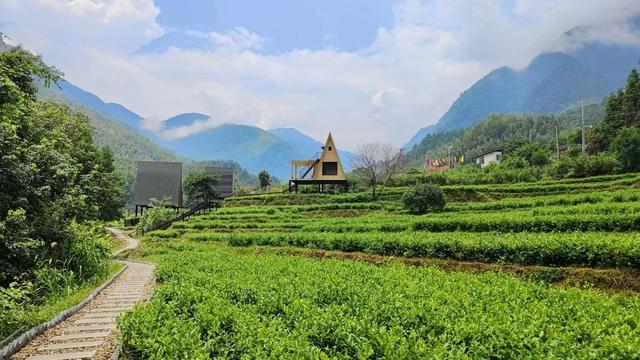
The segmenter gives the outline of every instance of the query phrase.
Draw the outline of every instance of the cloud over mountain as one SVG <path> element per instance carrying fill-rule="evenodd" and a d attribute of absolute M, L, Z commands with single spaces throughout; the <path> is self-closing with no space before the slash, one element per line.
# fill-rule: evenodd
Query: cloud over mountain
<path fill-rule="evenodd" d="M 628 21 L 640 13 L 636 0 L 605 1 L 601 0 L 520 1 L 402 0 L 388 2 L 393 12 L 392 24 L 379 27 L 372 43 L 357 49 L 344 50 L 331 46 L 329 35 L 323 48 L 293 48 L 276 53 L 266 53 L 260 50 L 271 39 L 239 23 L 223 31 L 167 27 L 157 20 L 163 9 L 151 0 L 1 0 L 0 7 L 0 29 L 19 42 L 44 55 L 46 60 L 64 70 L 68 79 L 110 101 L 121 103 L 145 117 L 148 123 L 157 123 L 175 113 L 194 112 L 210 114 L 217 123 L 240 123 L 269 128 L 292 126 L 321 139 L 329 129 L 340 136 L 347 147 L 375 140 L 403 143 L 420 127 L 436 121 L 449 107 L 459 94 L 493 68 L 504 65 L 523 67 L 539 52 L 568 48 L 587 40 L 592 41 L 634 43 L 640 38 Z M 559 35 L 576 28 L 589 29 L 570 38 Z M 281 16 L 302 16 L 283 12 Z"/>

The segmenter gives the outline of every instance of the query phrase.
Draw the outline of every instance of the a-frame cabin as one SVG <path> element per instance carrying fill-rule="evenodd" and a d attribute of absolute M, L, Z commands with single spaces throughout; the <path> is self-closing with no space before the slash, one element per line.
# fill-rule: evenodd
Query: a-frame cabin
<path fill-rule="evenodd" d="M 316 185 L 320 191 L 324 190 L 324 185 L 329 184 L 347 186 L 346 175 L 331 133 L 330 132 L 320 155 L 313 159 L 307 160 L 292 160 L 292 176 L 289 182 L 289 191 L 297 191 L 298 185 Z"/>

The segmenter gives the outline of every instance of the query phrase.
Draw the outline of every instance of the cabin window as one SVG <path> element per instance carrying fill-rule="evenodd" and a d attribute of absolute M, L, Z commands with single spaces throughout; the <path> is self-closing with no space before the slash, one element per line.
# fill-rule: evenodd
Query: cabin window
<path fill-rule="evenodd" d="M 337 175 L 338 171 L 338 166 L 337 162 L 323 162 L 322 165 L 322 175 Z"/>

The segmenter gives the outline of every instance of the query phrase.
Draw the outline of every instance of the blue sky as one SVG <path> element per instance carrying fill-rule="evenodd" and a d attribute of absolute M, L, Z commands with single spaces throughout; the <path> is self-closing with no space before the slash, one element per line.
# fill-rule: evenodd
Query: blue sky
<path fill-rule="evenodd" d="M 266 129 L 292 126 L 321 140 L 330 130 L 348 150 L 371 141 L 390 142 L 400 147 L 420 128 L 437 121 L 460 93 L 491 70 L 501 66 L 524 67 L 537 54 L 547 51 L 570 51 L 586 41 L 640 45 L 640 33 L 628 26 L 629 19 L 640 14 L 637 0 L 217 0 L 0 0 L 0 30 L 64 71 L 68 80 L 108 101 L 120 103 L 143 116 L 147 128 L 161 133 L 164 120 L 180 113 L 197 112 L 211 115 L 208 120 L 163 133 L 166 138 L 181 138 L 227 122 L 259 126 Z M 578 26 L 589 29 L 581 39 L 562 37 L 563 33 Z"/>
<path fill-rule="evenodd" d="M 354 51 L 368 46 L 375 40 L 378 28 L 391 26 L 393 22 L 392 2 L 384 0 L 310 0 L 306 1 L 294 0 L 275 0 L 271 1 L 237 0 L 232 1 L 216 0 L 192 0 L 186 1 L 160 0 L 155 3 L 161 9 L 157 20 L 162 26 L 180 31 L 195 30 L 206 32 L 224 32 L 235 27 L 242 27 L 267 39 L 263 47 L 259 49 L 261 53 L 282 53 L 298 48 L 316 50 L 331 47 L 346 51 Z M 163 38 L 159 38 L 154 42 L 162 42 Z M 179 41 L 169 43 L 178 45 Z"/>

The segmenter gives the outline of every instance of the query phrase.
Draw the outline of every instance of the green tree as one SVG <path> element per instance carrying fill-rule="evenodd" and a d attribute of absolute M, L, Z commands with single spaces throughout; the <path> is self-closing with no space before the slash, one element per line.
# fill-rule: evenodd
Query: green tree
<path fill-rule="evenodd" d="M 71 190 L 73 195 L 70 199 L 66 213 L 67 217 L 82 221 L 89 220 L 102 220 L 109 221 L 120 217 L 124 203 L 123 192 L 124 182 L 122 178 L 116 174 L 115 170 L 113 153 L 108 147 L 96 147 L 93 141 L 94 130 L 91 126 L 90 120 L 86 114 L 73 111 L 65 104 L 50 102 L 39 102 L 34 106 L 37 116 L 49 130 L 47 138 L 59 140 L 65 152 L 69 154 L 75 163 L 69 180 L 75 185 Z"/>
<path fill-rule="evenodd" d="M 0 241 L 0 287 L 20 277 L 30 277 L 38 267 L 47 266 L 62 268 L 70 266 L 67 257 L 78 255 L 64 252 L 71 248 L 66 245 L 75 240 L 79 233 L 71 230 L 74 221 L 110 220 L 119 217 L 122 201 L 119 178 L 113 173 L 113 158 L 108 150 L 96 146 L 92 140 L 93 131 L 86 116 L 71 110 L 63 104 L 37 102 L 34 79 L 48 83 L 60 80 L 61 73 L 54 68 L 46 67 L 38 57 L 19 47 L 15 47 L 0 53 L 0 155 Z"/>
<path fill-rule="evenodd" d="M 609 96 L 607 103 L 604 119 L 593 132 L 590 136 L 590 146 L 593 152 L 597 152 L 606 151 L 615 137 L 624 127 L 635 126 L 640 126 L 640 75 L 636 69 L 633 69 L 628 76 L 626 87 Z"/>
<path fill-rule="evenodd" d="M 197 201 L 206 201 L 215 199 L 218 196 L 216 186 L 219 180 L 216 174 L 204 172 L 190 172 L 184 180 L 184 191 L 188 202 Z"/>
<path fill-rule="evenodd" d="M 50 86 L 51 83 L 55 83 L 62 78 L 63 73 L 54 67 L 45 65 L 40 56 L 32 54 L 18 45 L 5 51 L 0 54 L 0 73 L 16 86 L 25 95 L 32 100 L 36 100 L 37 87 L 34 81 L 34 76 L 44 82 L 45 86 Z"/>
<path fill-rule="evenodd" d="M 541 144 L 534 142 L 530 142 L 516 149 L 513 154 L 516 156 L 521 156 L 527 161 L 530 166 L 544 166 L 549 164 L 552 153 L 549 148 Z"/>
<path fill-rule="evenodd" d="M 628 76 L 626 86 L 622 100 L 622 105 L 623 117 L 625 120 L 626 125 L 638 126 L 640 121 L 640 75 L 636 69 L 633 69 Z"/>
<path fill-rule="evenodd" d="M 260 186 L 261 189 L 265 189 L 271 185 L 271 177 L 269 173 L 265 170 L 263 170 L 259 173 L 258 177 Z"/>
<path fill-rule="evenodd" d="M 640 171 L 640 128 L 634 127 L 626 127 L 619 131 L 619 132 L 612 142 L 611 147 L 612 152 L 616 155 L 620 163 L 622 170 L 626 172 L 635 172 Z"/>

